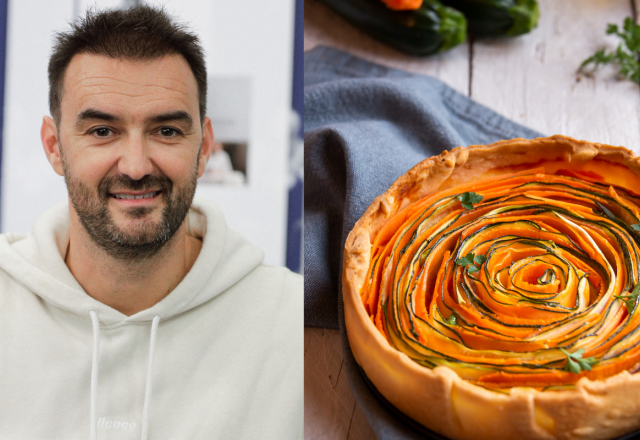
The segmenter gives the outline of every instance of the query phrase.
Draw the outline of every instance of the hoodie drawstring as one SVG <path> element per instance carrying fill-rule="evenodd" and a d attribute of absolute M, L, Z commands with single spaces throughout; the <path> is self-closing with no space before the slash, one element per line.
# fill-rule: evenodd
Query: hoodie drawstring
<path fill-rule="evenodd" d="M 91 435 L 91 440 L 97 440 L 97 417 L 96 413 L 97 409 L 97 394 L 98 372 L 99 339 L 99 322 L 96 310 L 90 310 L 89 313 L 92 321 L 93 333 L 93 350 L 91 376 L 91 390 L 90 413 Z"/>
<path fill-rule="evenodd" d="M 145 390 L 145 396 L 143 409 L 142 426 L 142 431 L 141 440 L 147 440 L 148 434 L 148 421 L 152 387 L 152 373 L 153 359 L 155 348 L 155 343 L 158 325 L 160 320 L 160 315 L 155 315 L 152 322 L 150 341 L 149 361 L 148 362 L 147 378 Z"/>
<path fill-rule="evenodd" d="M 91 440 L 97 440 L 97 399 L 99 340 L 99 322 L 97 312 L 93 309 L 88 311 L 91 318 L 93 330 L 93 351 L 91 375 L 90 430 L 91 428 Z M 143 409 L 141 440 L 147 440 L 148 436 L 148 424 L 152 387 L 152 373 L 153 361 L 157 331 L 161 315 L 155 315 L 153 319 L 151 329 L 149 357 Z"/>

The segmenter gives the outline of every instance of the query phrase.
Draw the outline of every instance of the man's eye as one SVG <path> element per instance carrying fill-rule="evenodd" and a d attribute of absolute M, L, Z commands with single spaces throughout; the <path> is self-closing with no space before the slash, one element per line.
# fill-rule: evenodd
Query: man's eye
<path fill-rule="evenodd" d="M 175 137 L 181 134 L 177 129 L 169 127 L 163 127 L 158 130 L 158 133 L 163 137 L 170 138 Z"/>
<path fill-rule="evenodd" d="M 105 138 L 109 137 L 112 133 L 112 130 L 108 128 L 104 127 L 101 127 L 91 130 L 91 134 L 99 138 Z"/>

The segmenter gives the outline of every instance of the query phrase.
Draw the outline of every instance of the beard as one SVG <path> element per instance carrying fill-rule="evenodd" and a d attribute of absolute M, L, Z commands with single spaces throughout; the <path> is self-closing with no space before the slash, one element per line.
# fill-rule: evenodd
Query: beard
<path fill-rule="evenodd" d="M 61 152 L 64 177 L 70 199 L 81 223 L 93 242 L 114 259 L 129 261 L 139 261 L 151 258 L 172 238 L 183 222 L 190 208 L 196 190 L 199 153 L 195 169 L 187 185 L 182 188 L 174 188 L 173 182 L 164 174 L 159 176 L 147 175 L 137 181 L 125 175 L 120 175 L 103 178 L 95 191 L 81 181 L 75 179 L 65 158 Z M 159 222 L 147 218 L 155 208 L 149 207 L 128 208 L 125 212 L 129 218 L 137 220 L 135 225 L 120 227 L 115 223 L 108 207 L 110 194 L 125 190 L 137 191 L 150 190 L 160 190 L 165 205 Z"/>

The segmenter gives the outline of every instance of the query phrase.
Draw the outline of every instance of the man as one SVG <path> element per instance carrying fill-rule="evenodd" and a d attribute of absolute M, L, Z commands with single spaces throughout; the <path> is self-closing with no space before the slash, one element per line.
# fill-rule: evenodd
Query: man
<path fill-rule="evenodd" d="M 55 172 L 65 177 L 70 202 L 55 206 L 37 219 L 32 235 L 0 235 L 0 439 L 282 439 L 302 437 L 302 280 L 285 269 L 261 265 L 263 254 L 226 226 L 223 214 L 211 203 L 193 198 L 198 177 L 202 175 L 214 141 L 210 118 L 205 116 L 206 74 L 202 52 L 196 37 L 171 21 L 162 11 L 145 7 L 90 14 L 67 33 L 59 34 L 49 66 L 51 117 L 45 117 L 40 130 L 44 151 Z"/>

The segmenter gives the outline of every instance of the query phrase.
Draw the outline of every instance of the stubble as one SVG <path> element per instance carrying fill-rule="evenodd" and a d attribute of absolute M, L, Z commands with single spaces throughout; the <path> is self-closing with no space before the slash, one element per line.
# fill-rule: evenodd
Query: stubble
<path fill-rule="evenodd" d="M 185 187 L 177 189 L 169 178 L 164 174 L 159 176 L 147 175 L 136 181 L 125 175 L 106 177 L 100 182 L 97 189 L 93 189 L 74 177 L 70 166 L 64 155 L 60 145 L 60 149 L 65 181 L 71 202 L 83 227 L 95 244 L 113 258 L 126 261 L 141 261 L 151 258 L 170 241 L 185 219 L 193 200 L 197 183 L 198 158 L 194 172 Z M 160 221 L 155 222 L 147 218 L 155 208 L 141 207 L 127 209 L 126 214 L 129 218 L 137 220 L 133 226 L 120 228 L 114 221 L 109 211 L 108 204 L 112 193 L 124 190 L 138 191 L 149 190 L 160 190 L 164 205 Z"/>

